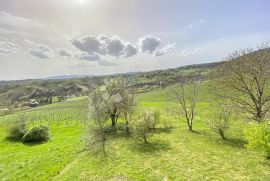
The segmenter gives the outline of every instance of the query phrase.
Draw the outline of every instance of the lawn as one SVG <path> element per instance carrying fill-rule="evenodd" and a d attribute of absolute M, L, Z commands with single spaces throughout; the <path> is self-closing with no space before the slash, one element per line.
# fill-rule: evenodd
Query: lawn
<path fill-rule="evenodd" d="M 162 116 L 163 120 L 169 121 L 173 127 L 164 129 L 162 122 L 152 133 L 148 139 L 149 143 L 145 144 L 140 140 L 129 137 L 119 130 L 115 133 L 108 136 L 106 147 L 107 157 L 96 156 L 91 149 L 85 149 L 82 141 L 83 133 L 83 121 L 86 117 L 87 107 L 87 101 L 86 97 L 73 99 L 62 103 L 58 103 L 33 109 L 25 113 L 41 120 L 38 121 L 32 121 L 30 125 L 41 124 L 50 125 L 51 141 L 41 144 L 23 144 L 19 142 L 13 142 L 6 139 L 7 124 L 2 124 L 0 131 L 0 180 L 269 180 L 270 176 L 270 161 L 265 159 L 261 153 L 247 150 L 244 146 L 245 142 L 242 131 L 248 124 L 241 121 L 234 121 L 229 132 L 228 132 L 226 141 L 221 140 L 218 135 L 209 130 L 207 126 L 207 122 L 209 113 L 209 104 L 206 93 L 208 91 L 204 91 L 200 96 L 194 128 L 196 132 L 192 133 L 188 131 L 184 119 L 166 113 L 162 111 Z M 140 94 L 138 98 L 142 105 L 146 106 L 152 109 L 164 110 L 167 107 L 177 107 L 176 103 L 171 103 L 168 98 L 169 89 Z M 0 118 L 2 122 L 10 122 L 17 116 L 13 115 Z"/>

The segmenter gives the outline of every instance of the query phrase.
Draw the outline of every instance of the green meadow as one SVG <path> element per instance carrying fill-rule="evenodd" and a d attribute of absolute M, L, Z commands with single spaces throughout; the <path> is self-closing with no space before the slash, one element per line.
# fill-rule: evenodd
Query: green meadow
<path fill-rule="evenodd" d="M 142 106 L 155 110 L 160 110 L 162 120 L 152 132 L 148 139 L 149 143 L 145 144 L 140 140 L 126 135 L 121 129 L 121 119 L 117 126 L 117 131 L 113 134 L 109 134 L 106 144 L 107 157 L 96 155 L 94 151 L 84 146 L 84 121 L 87 121 L 87 97 L 74 98 L 67 101 L 31 109 L 23 113 L 29 118 L 29 127 L 36 125 L 47 125 L 50 129 L 51 139 L 45 143 L 25 144 L 13 141 L 6 138 L 8 127 L 18 116 L 14 114 L 1 117 L 0 140 L 0 180 L 123 180 L 238 180 L 270 180 L 270 162 L 260 152 L 247 150 L 244 146 L 246 142 L 243 135 L 243 129 L 249 124 L 242 120 L 233 120 L 226 136 L 227 140 L 223 140 L 208 128 L 208 121 L 211 111 L 209 106 L 210 102 L 209 93 L 207 89 L 209 83 L 202 83 L 199 88 L 199 94 L 194 125 L 194 132 L 188 131 L 184 118 L 165 111 L 169 108 L 177 109 L 178 105 L 170 99 L 170 89 L 159 90 L 138 94 L 138 100 Z"/>

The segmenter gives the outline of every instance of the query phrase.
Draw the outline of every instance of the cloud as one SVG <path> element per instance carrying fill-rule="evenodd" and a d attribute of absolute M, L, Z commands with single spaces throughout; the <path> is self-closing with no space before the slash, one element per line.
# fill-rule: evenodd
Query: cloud
<path fill-rule="evenodd" d="M 155 56 L 159 56 L 164 55 L 173 49 L 175 45 L 174 44 L 170 44 L 164 45 L 163 44 L 162 40 L 153 35 L 145 35 L 144 37 L 139 39 L 138 42 L 138 46 L 139 46 L 142 53 L 149 55 Z"/>
<path fill-rule="evenodd" d="M 24 42 L 23 43 L 28 47 L 29 51 L 29 52 L 33 57 L 37 57 L 41 59 L 50 59 L 54 58 L 54 52 L 51 48 L 44 44 L 38 44 L 34 42 L 27 39 L 26 39 L 22 41 Z"/>
<path fill-rule="evenodd" d="M 181 52 L 181 56 L 182 55 L 186 57 L 199 54 L 201 53 L 201 49 L 199 48 L 195 48 L 197 49 L 184 50 Z"/>
<path fill-rule="evenodd" d="M 131 44 L 132 43 L 127 43 L 125 46 L 124 50 L 125 54 L 124 57 L 130 57 L 137 54 L 137 47 Z"/>
<path fill-rule="evenodd" d="M 27 39 L 24 39 L 23 42 L 26 46 L 36 46 L 36 42 L 35 44 L 34 42 Z"/>
<path fill-rule="evenodd" d="M 94 37 L 90 36 L 86 36 L 86 37 L 79 38 L 78 40 L 72 40 L 72 44 L 80 50 L 84 52 L 86 52 L 90 54 L 96 54 L 94 53 L 101 54 L 105 54 L 102 42 L 98 39 Z"/>
<path fill-rule="evenodd" d="M 137 47 L 129 42 L 124 41 L 119 38 L 118 36 L 108 37 L 104 35 L 99 35 L 98 37 L 88 36 L 77 39 L 72 40 L 72 44 L 81 51 L 84 52 L 88 53 L 89 56 L 94 56 L 92 55 L 99 56 L 112 56 L 117 58 L 126 57 L 124 58 L 130 57 L 137 54 Z"/>
<path fill-rule="evenodd" d="M 111 38 L 111 40 L 110 38 L 106 47 L 109 55 L 117 57 L 119 57 L 124 54 L 124 50 L 125 46 L 123 41 L 119 39 L 115 38 Z"/>
<path fill-rule="evenodd" d="M 152 54 L 160 47 L 162 42 L 160 41 L 162 40 L 152 35 L 147 35 L 145 36 L 144 37 L 139 39 L 138 44 L 141 49 L 142 52 L 148 54 Z"/>
<path fill-rule="evenodd" d="M 72 53 L 67 50 L 60 48 L 59 47 L 57 51 L 58 55 L 59 55 L 63 57 L 70 58 L 72 57 Z"/>
<path fill-rule="evenodd" d="M 25 34 L 25 32 L 31 29 L 40 27 L 43 26 L 39 23 L 38 23 L 31 19 L 20 17 L 16 16 L 4 11 L 0 11 L 0 27 L 2 30 L 6 30 L 7 32 L 11 31 L 11 33 L 24 34 Z"/>
<path fill-rule="evenodd" d="M 203 19 L 202 19 L 198 22 L 203 23 L 206 21 Z"/>
<path fill-rule="evenodd" d="M 163 47 L 155 52 L 154 56 L 161 56 L 166 54 L 170 52 L 175 48 L 175 44 L 167 44 L 167 45 Z"/>
<path fill-rule="evenodd" d="M 0 56 L 13 54 L 18 52 L 19 48 L 18 45 L 15 44 L 10 42 L 0 41 Z"/>
<path fill-rule="evenodd" d="M 98 63 L 99 65 L 104 66 L 116 66 L 119 64 L 116 64 L 116 63 L 105 60 L 99 60 Z"/>
<path fill-rule="evenodd" d="M 79 59 L 80 60 L 95 61 L 100 60 L 101 59 L 100 55 L 96 54 L 90 54 L 86 52 L 82 52 L 78 53 L 75 57 Z"/>
<path fill-rule="evenodd" d="M 52 49 L 50 49 L 47 45 L 39 44 L 34 48 L 32 50 L 31 48 L 29 52 L 32 56 L 37 57 L 41 59 L 50 59 L 54 57 L 54 53 Z"/>

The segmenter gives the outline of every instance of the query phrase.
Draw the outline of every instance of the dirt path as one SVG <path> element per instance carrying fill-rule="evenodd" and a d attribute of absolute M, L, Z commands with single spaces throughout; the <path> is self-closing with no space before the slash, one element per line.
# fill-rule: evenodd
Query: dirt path
<path fill-rule="evenodd" d="M 71 161 L 73 162 L 68 163 L 57 175 L 52 178 L 53 181 L 63 180 L 61 178 L 63 174 L 64 174 L 74 165 L 76 165 L 80 157 L 84 155 L 84 153 L 78 153 L 80 154 Z"/>

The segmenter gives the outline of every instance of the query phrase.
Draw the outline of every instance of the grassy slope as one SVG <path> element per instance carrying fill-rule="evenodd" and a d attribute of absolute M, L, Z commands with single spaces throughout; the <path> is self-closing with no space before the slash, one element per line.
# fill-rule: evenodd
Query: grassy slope
<path fill-rule="evenodd" d="M 136 180 L 184 180 L 188 179 L 197 180 L 268 180 L 270 177 L 270 161 L 265 160 L 263 156 L 256 152 L 246 150 L 243 146 L 244 142 L 241 129 L 246 125 L 237 121 L 229 132 L 227 141 L 223 141 L 216 135 L 210 132 L 206 126 L 207 115 L 209 115 L 206 90 L 207 85 L 202 85 L 198 108 L 198 113 L 194 128 L 198 133 L 192 133 L 188 132 L 184 121 L 173 116 L 162 114 L 163 118 L 171 121 L 174 125 L 174 129 L 163 129 L 161 125 L 152 135 L 149 139 L 150 143 L 146 145 L 139 141 L 125 136 L 120 133 L 110 137 L 107 146 L 107 152 L 108 156 L 104 159 L 94 156 L 90 151 L 82 152 L 80 140 L 82 131 L 81 126 L 77 124 L 72 124 L 68 126 L 53 124 L 51 128 L 52 140 L 45 144 L 33 145 L 24 145 L 20 143 L 15 143 L 5 140 L 5 128 L 0 128 L 0 178 L 4 178 L 8 180 L 29 180 L 29 178 L 36 180 L 47 180 L 51 178 L 55 180 L 113 180 L 118 178 Z M 153 92 L 140 95 L 139 99 L 142 104 L 157 109 L 162 109 L 167 106 L 172 104 L 167 102 L 168 90 L 157 90 Z M 62 108 L 67 108 L 71 107 L 79 112 L 86 103 L 85 99 L 81 99 L 53 105 L 47 106 L 46 111 L 58 111 Z M 42 107 L 35 111 L 42 111 Z"/>
<path fill-rule="evenodd" d="M 82 146 L 80 141 L 82 132 L 81 125 L 74 121 L 76 119 L 69 119 L 65 122 L 59 123 L 56 112 L 61 112 L 69 108 L 74 110 L 73 115 L 75 111 L 80 112 L 82 107 L 85 107 L 86 100 L 78 99 L 80 100 L 68 101 L 64 103 L 54 104 L 50 106 L 46 106 L 31 110 L 28 114 L 34 116 L 41 117 L 45 119 L 43 115 L 45 114 L 56 115 L 50 117 L 54 119 L 50 122 L 45 120 L 39 120 L 40 122 L 35 124 L 49 125 L 50 129 L 51 139 L 47 144 L 23 144 L 20 142 L 14 142 L 6 139 L 7 126 L 1 125 L 0 130 L 0 180 L 46 180 L 54 176 L 58 173 L 70 162 L 76 157 L 81 150 Z M 1 117 L 1 121 L 12 121 L 12 116 L 11 114 L 10 119 L 5 117 Z M 67 115 L 67 119 L 72 116 Z"/>

